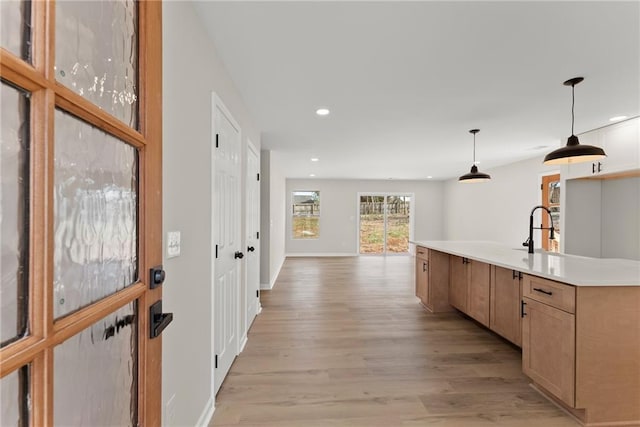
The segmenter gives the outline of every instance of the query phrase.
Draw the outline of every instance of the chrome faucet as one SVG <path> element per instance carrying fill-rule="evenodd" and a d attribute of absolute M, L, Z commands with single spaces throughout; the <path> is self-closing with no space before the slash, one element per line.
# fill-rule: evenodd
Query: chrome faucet
<path fill-rule="evenodd" d="M 550 234 L 549 239 L 554 240 L 554 231 L 552 214 L 548 208 L 542 205 L 538 205 L 533 208 L 530 215 L 529 226 L 529 234 L 528 239 L 521 245 L 528 246 L 528 253 L 533 255 L 534 251 L 533 230 L 536 229 L 545 229 L 550 230 Z M 533 213 L 538 209 L 544 209 L 548 213 L 550 220 L 550 227 L 533 227 Z"/>

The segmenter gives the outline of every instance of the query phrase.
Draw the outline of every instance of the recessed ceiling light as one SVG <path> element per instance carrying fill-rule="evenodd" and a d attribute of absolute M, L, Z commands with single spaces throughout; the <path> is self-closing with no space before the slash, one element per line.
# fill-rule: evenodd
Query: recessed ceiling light
<path fill-rule="evenodd" d="M 318 162 L 319 160 L 319 158 L 315 158 L 316 157 L 309 159 L 313 162 Z"/>
<path fill-rule="evenodd" d="M 330 113 L 329 109 L 325 108 L 320 108 L 316 110 L 316 114 L 320 116 L 326 116 L 330 114 Z"/>
<path fill-rule="evenodd" d="M 431 179 L 434 177 L 432 176 L 427 176 L 427 179 Z"/>
<path fill-rule="evenodd" d="M 627 118 L 627 116 L 616 116 L 609 119 L 612 122 L 623 120 Z"/>
<path fill-rule="evenodd" d="M 310 177 L 314 177 L 317 175 L 313 174 L 309 174 Z"/>

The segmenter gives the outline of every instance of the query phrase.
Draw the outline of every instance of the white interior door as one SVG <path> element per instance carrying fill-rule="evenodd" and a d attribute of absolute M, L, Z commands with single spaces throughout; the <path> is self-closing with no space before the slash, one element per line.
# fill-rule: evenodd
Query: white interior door
<path fill-rule="evenodd" d="M 249 143 L 247 153 L 247 176 L 246 225 L 247 247 L 246 276 L 247 291 L 246 295 L 247 313 L 246 326 L 247 332 L 260 308 L 259 291 L 259 274 L 260 264 L 259 245 L 260 208 L 259 158 L 257 150 Z"/>
<path fill-rule="evenodd" d="M 240 128 L 220 101 L 214 94 L 213 105 L 213 151 L 214 165 L 213 184 L 214 194 L 212 211 L 213 215 L 213 245 L 214 267 L 213 282 L 214 314 L 213 318 L 214 326 L 214 392 L 217 393 L 237 354 L 238 348 L 238 311 L 242 252 L 240 234 L 240 151 Z"/>

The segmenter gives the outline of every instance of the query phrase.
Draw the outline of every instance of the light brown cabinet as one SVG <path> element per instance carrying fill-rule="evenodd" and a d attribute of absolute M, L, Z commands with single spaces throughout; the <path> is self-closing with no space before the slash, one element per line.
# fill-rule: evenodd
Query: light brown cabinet
<path fill-rule="evenodd" d="M 523 299 L 526 304 L 524 308 L 522 350 L 523 354 L 523 372 L 538 384 L 568 405 L 574 407 L 575 395 L 575 315 L 539 302 L 525 296 Z"/>
<path fill-rule="evenodd" d="M 442 312 L 451 311 L 452 309 L 448 301 L 448 297 L 450 264 L 449 255 L 441 252 L 418 246 L 416 250 L 416 295 L 420 300 L 424 307 L 433 312 Z"/>
<path fill-rule="evenodd" d="M 450 273 L 449 296 L 449 304 L 461 311 L 466 313 L 468 306 L 468 287 L 470 270 L 468 268 L 468 264 L 469 262 L 467 258 L 451 255 L 450 258 Z"/>
<path fill-rule="evenodd" d="M 523 275 L 523 297 L 524 307 L 522 348 L 523 354 L 523 371 L 541 390 L 561 402 L 586 425 L 640 425 L 640 309 L 640 287 L 611 287 L 585 286 L 577 287 L 534 276 Z"/>
<path fill-rule="evenodd" d="M 489 326 L 490 284 L 490 265 L 485 263 L 461 257 L 451 255 L 450 258 L 449 304 L 487 326 Z"/>
<path fill-rule="evenodd" d="M 427 306 L 428 304 L 429 287 L 428 278 L 428 249 L 420 247 L 418 247 L 416 253 L 416 258 L 415 287 L 416 285 L 415 293 L 423 305 Z"/>
<path fill-rule="evenodd" d="M 489 327 L 498 334 L 517 345 L 521 347 L 522 339 L 521 305 L 522 293 L 522 273 L 513 270 L 491 265 L 492 270 L 490 300 L 490 318 Z"/>
<path fill-rule="evenodd" d="M 467 314 L 482 324 L 488 327 L 490 318 L 490 295 L 491 265 L 474 260 L 469 260 L 468 267 L 470 271 L 469 275 L 468 300 L 468 309 Z"/>

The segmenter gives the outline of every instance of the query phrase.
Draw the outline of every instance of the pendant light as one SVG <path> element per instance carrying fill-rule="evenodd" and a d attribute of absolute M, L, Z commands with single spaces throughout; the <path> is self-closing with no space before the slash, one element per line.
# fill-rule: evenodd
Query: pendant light
<path fill-rule="evenodd" d="M 474 141 L 473 160 L 473 164 L 469 173 L 463 175 L 459 177 L 459 182 L 466 183 L 476 183 L 483 182 L 487 181 L 491 179 L 490 175 L 478 171 L 476 164 L 475 155 L 475 135 L 481 130 L 477 129 L 473 129 L 468 131 L 473 134 Z"/>
<path fill-rule="evenodd" d="M 543 163 L 547 165 L 554 165 L 587 162 L 598 160 L 606 156 L 604 150 L 599 147 L 588 145 L 581 145 L 577 137 L 574 133 L 574 120 L 575 92 L 575 85 L 583 81 L 584 77 L 575 77 L 564 82 L 563 85 L 572 87 L 572 117 L 571 136 L 568 138 L 566 146 L 557 149 L 546 155 Z"/>

